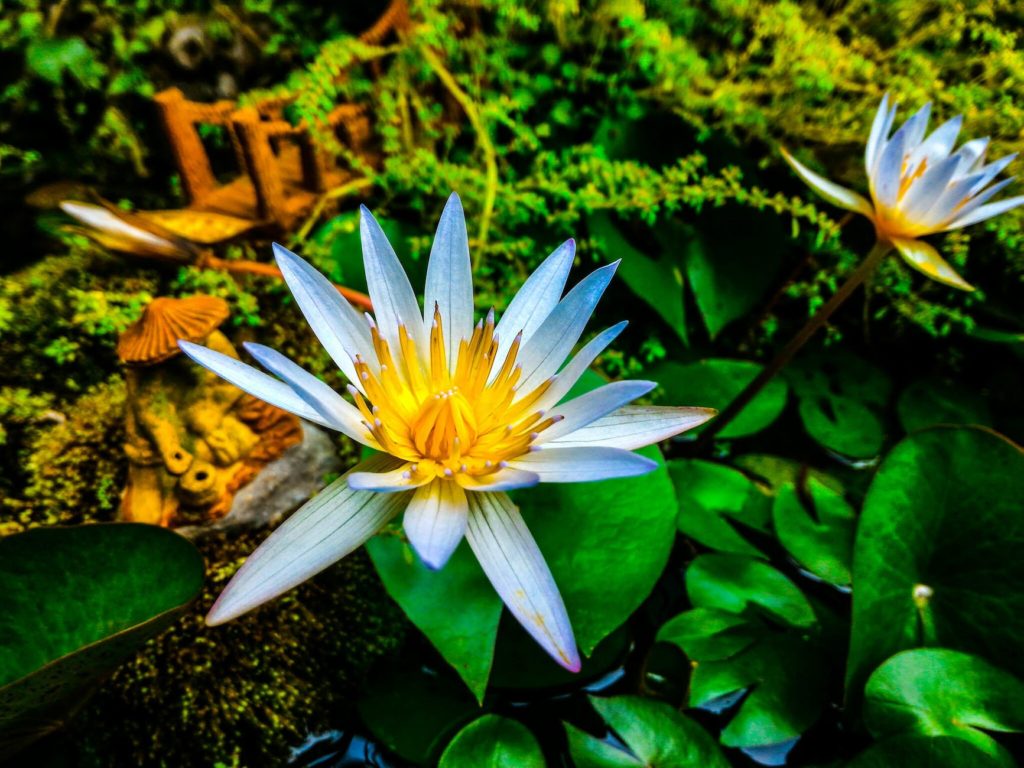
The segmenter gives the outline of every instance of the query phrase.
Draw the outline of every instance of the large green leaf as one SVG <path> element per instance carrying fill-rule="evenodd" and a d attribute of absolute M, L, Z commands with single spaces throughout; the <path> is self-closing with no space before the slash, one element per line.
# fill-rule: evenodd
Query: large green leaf
<path fill-rule="evenodd" d="M 981 751 L 969 743 L 957 738 L 942 736 L 931 737 L 923 736 L 897 736 L 875 744 L 846 764 L 846 768 L 950 768 L 1016 768 L 1016 763 L 1007 756 L 993 757 Z"/>
<path fill-rule="evenodd" d="M 712 738 L 702 727 L 666 704 L 634 696 L 621 696 L 610 698 L 591 697 L 591 703 L 627 748 L 628 752 L 604 740 L 598 739 L 567 723 L 566 727 L 571 755 L 577 768 L 621 768 L 631 766 L 662 766 L 674 768 L 728 768 L 729 764 Z"/>
<path fill-rule="evenodd" d="M 684 311 L 683 278 L 678 263 L 664 257 L 654 258 L 640 251 L 629 242 L 609 214 L 604 212 L 593 212 L 587 219 L 587 226 L 591 236 L 600 240 L 607 257 L 623 260 L 617 272 L 634 294 L 656 311 L 677 334 L 684 344 L 689 344 Z"/>
<path fill-rule="evenodd" d="M 742 472 L 730 466 L 708 461 L 679 459 L 668 462 L 669 473 L 674 484 L 679 506 L 677 525 L 681 533 L 706 546 L 721 552 L 762 556 L 761 552 L 733 526 L 734 521 L 753 529 L 763 531 L 767 529 L 771 512 L 771 501 L 761 487 Z"/>
<path fill-rule="evenodd" d="M 671 404 L 708 407 L 724 409 L 760 371 L 762 366 L 756 363 L 742 360 L 713 358 L 686 364 L 665 363 L 652 369 L 650 376 L 663 387 L 666 401 Z M 732 422 L 719 433 L 720 438 L 736 438 L 756 433 L 771 425 L 780 415 L 786 404 L 788 389 L 783 379 L 775 378 L 738 414 Z"/>
<path fill-rule="evenodd" d="M 0 757 L 59 727 L 101 679 L 134 653 L 147 640 L 172 624 L 199 593 L 205 576 L 202 558 L 191 543 L 173 532 L 149 525 L 121 523 L 62 528 L 37 529 L 0 539 L 0 594 L 4 595 L 0 617 Z"/>
<path fill-rule="evenodd" d="M 545 760 L 536 739 L 524 725 L 515 720 L 495 715 L 485 715 L 466 726 L 455 737 L 441 756 L 438 768 L 544 768 Z"/>
<path fill-rule="evenodd" d="M 851 565 L 856 518 L 855 511 L 842 496 L 811 476 L 806 483 L 806 498 L 802 498 L 794 485 L 784 485 L 778 490 L 773 507 L 773 518 L 778 539 L 791 555 L 813 574 L 835 585 L 849 585 L 851 581 Z"/>
<path fill-rule="evenodd" d="M 853 580 L 853 623 L 847 678 L 848 696 L 857 697 L 865 679 L 876 666 L 898 651 L 922 645 L 937 645 L 974 653 L 1006 667 L 1017 676 L 1024 676 L 1024 657 L 1019 653 L 1024 630 L 1024 527 L 1021 515 L 1021 500 L 1024 496 L 1024 455 L 1020 447 L 991 431 L 973 427 L 938 427 L 913 434 L 894 447 L 879 468 L 866 497 L 855 541 Z"/>
<path fill-rule="evenodd" d="M 955 736 L 971 743 L 984 752 L 999 760 L 1006 757 L 1005 749 L 985 732 L 1021 732 L 1024 728 L 1024 683 L 1006 672 L 973 655 L 945 649 L 928 648 L 904 651 L 889 659 L 872 673 L 865 688 L 864 717 L 868 728 L 876 738 L 908 733 Z"/>
<path fill-rule="evenodd" d="M 885 427 L 879 414 L 888 399 L 891 383 L 883 372 L 852 354 L 837 350 L 800 357 L 784 371 L 797 399 L 800 416 L 806 430 L 813 439 L 826 448 L 849 457 L 863 459 L 876 457 L 881 450 L 885 437 Z"/>
<path fill-rule="evenodd" d="M 991 425 L 991 414 L 985 398 L 981 393 L 954 382 L 931 378 L 915 381 L 902 392 L 897 403 L 897 412 L 903 428 L 909 432 L 943 424 Z"/>
<path fill-rule="evenodd" d="M 769 616 L 774 620 L 795 627 L 811 627 L 817 620 L 812 606 L 799 588 L 778 570 L 758 560 L 738 555 L 706 554 L 698 557 L 690 565 L 686 574 L 687 592 L 693 605 L 718 608 L 740 614 L 750 607 Z"/>

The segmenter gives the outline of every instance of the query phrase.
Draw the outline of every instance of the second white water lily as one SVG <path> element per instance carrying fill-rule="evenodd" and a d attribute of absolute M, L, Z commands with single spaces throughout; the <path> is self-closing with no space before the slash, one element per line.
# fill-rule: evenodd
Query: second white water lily
<path fill-rule="evenodd" d="M 653 389 L 653 382 L 616 381 L 562 404 L 571 387 L 626 325 L 624 321 L 598 334 L 564 365 L 615 270 L 615 263 L 596 270 L 562 296 L 576 248 L 571 240 L 552 253 L 527 281 L 496 324 L 493 311 L 475 324 L 468 238 L 461 203 L 453 194 L 441 217 L 428 264 L 423 311 L 390 243 L 369 211 L 363 207 L 360 224 L 365 270 L 375 316 L 358 314 L 320 273 L 285 248 L 274 246 L 278 264 L 309 325 L 349 381 L 353 403 L 273 349 L 250 343 L 245 348 L 272 376 L 215 351 L 183 341 L 179 346 L 194 360 L 259 398 L 345 435 L 380 452 L 331 484 L 290 518 L 247 560 L 209 612 L 207 623 L 221 624 L 285 592 L 356 549 L 401 512 L 407 539 L 428 568 L 441 568 L 464 537 L 508 609 L 550 655 L 569 670 L 579 670 L 580 661 L 565 607 L 545 561 L 507 491 L 544 482 L 583 482 L 644 474 L 657 464 L 630 451 L 700 425 L 715 414 L 707 408 L 629 406 L 630 402 Z"/>
<path fill-rule="evenodd" d="M 834 183 L 808 169 L 783 150 L 785 158 L 801 178 L 826 200 L 840 207 L 867 216 L 874 224 L 880 240 L 892 244 L 908 264 L 935 280 L 965 290 L 973 289 L 940 255 L 933 246 L 918 238 L 928 235 L 957 229 L 989 219 L 1024 203 L 1024 195 L 989 203 L 988 201 L 1012 181 L 1013 177 L 995 180 L 1016 156 L 1010 155 L 990 163 L 984 162 L 989 140 L 984 138 L 967 141 L 957 151 L 953 151 L 962 123 L 961 115 L 950 119 L 925 137 L 932 105 L 927 104 L 911 117 L 890 137 L 897 109 L 886 94 L 878 108 L 866 146 L 865 161 L 871 201 L 852 190 Z"/>

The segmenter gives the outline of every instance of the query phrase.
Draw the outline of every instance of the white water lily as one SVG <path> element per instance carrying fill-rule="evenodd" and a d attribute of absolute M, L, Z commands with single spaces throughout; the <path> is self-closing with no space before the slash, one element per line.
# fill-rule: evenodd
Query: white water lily
<path fill-rule="evenodd" d="M 334 430 L 380 452 L 335 481 L 294 514 L 253 553 L 220 596 L 207 617 L 208 624 L 221 624 L 287 591 L 356 549 L 402 511 L 407 539 L 427 567 L 442 568 L 464 536 L 496 590 L 513 615 L 556 661 L 575 672 L 581 664 L 565 606 L 539 549 L 506 491 L 545 482 L 582 482 L 639 475 L 653 470 L 657 463 L 630 452 L 699 425 L 715 414 L 706 408 L 629 406 L 656 385 L 642 381 L 613 382 L 562 404 L 563 398 L 595 359 L 626 325 L 624 321 L 598 334 L 563 367 L 617 266 L 600 267 L 562 296 L 575 251 L 572 239 L 554 251 L 526 282 L 496 324 L 493 310 L 475 324 L 469 248 L 462 205 L 454 193 L 444 209 L 430 254 L 422 313 L 409 281 L 382 229 L 364 206 L 360 226 L 365 269 L 375 316 L 358 314 L 322 275 L 290 251 L 275 245 L 277 263 L 313 331 L 349 381 L 353 403 L 273 349 L 250 343 L 245 348 L 272 376 L 215 351 L 182 340 L 180 348 L 194 360 L 258 398 Z"/>
<path fill-rule="evenodd" d="M 994 181 L 1017 155 L 1010 155 L 990 163 L 984 163 L 989 138 L 969 140 L 954 152 L 953 148 L 961 127 L 962 116 L 957 116 L 942 124 L 925 138 L 931 105 L 927 104 L 911 117 L 890 137 L 897 109 L 886 94 L 882 100 L 873 123 L 865 151 L 865 161 L 871 201 L 851 190 L 834 183 L 811 171 L 782 149 L 784 157 L 800 177 L 828 202 L 867 217 L 874 223 L 879 240 L 892 244 L 909 265 L 939 282 L 965 290 L 974 290 L 940 255 L 935 248 L 918 238 L 964 227 L 996 216 L 1024 203 L 1024 196 L 1017 196 L 991 203 L 987 202 L 1011 182 L 1013 177 Z"/>

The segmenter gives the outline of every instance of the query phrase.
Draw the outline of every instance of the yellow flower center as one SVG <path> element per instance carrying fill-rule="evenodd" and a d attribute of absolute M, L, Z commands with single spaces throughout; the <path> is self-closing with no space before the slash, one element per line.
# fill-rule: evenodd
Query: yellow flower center
<path fill-rule="evenodd" d="M 411 463 L 409 473 L 451 478 L 460 472 L 470 476 L 484 476 L 505 467 L 507 461 L 527 452 L 539 433 L 557 421 L 557 417 L 544 418 L 544 412 L 533 408 L 551 384 L 551 378 L 523 396 L 516 390 L 522 371 L 516 360 L 521 342 L 521 333 L 515 338 L 499 368 L 495 370 L 499 341 L 494 332 L 493 313 L 477 325 L 470 339 L 460 341 L 455 369 L 452 373 L 446 356 L 442 318 L 436 307 L 429 342 L 429 360 L 423 360 L 405 326 L 399 328 L 400 349 L 396 357 L 376 326 L 370 328 L 379 367 L 378 374 L 358 355 L 354 363 L 366 397 L 353 387 L 349 388 L 370 432 L 382 450 Z"/>

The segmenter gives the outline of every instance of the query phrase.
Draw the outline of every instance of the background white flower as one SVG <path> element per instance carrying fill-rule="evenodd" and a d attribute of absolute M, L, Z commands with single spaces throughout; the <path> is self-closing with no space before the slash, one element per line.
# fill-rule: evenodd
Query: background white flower
<path fill-rule="evenodd" d="M 911 117 L 890 137 L 897 109 L 885 95 L 873 121 L 865 152 L 865 159 L 871 202 L 855 192 L 832 182 L 808 169 L 783 149 L 785 159 L 802 179 L 826 200 L 842 208 L 865 215 L 873 221 L 879 238 L 891 243 L 911 266 L 937 281 L 965 290 L 974 290 L 939 254 L 934 247 L 918 238 L 931 234 L 953 230 L 983 221 L 1024 204 L 1024 195 L 990 203 L 986 202 L 1014 180 L 1011 176 L 996 182 L 996 177 L 1016 158 L 1013 154 L 987 164 L 985 158 L 989 138 L 969 140 L 954 152 L 953 148 L 961 127 L 962 116 L 957 116 L 942 124 L 925 138 L 931 107 L 928 103 Z"/>
<path fill-rule="evenodd" d="M 650 381 L 613 382 L 565 403 L 560 402 L 593 361 L 626 325 L 624 321 L 598 334 L 563 367 L 618 265 L 600 267 L 562 296 L 575 251 L 572 239 L 553 252 L 528 279 L 496 324 L 493 310 L 475 324 L 468 237 L 460 199 L 453 193 L 444 209 L 430 254 L 422 312 L 404 270 L 380 226 L 364 206 L 360 224 L 365 270 L 375 315 L 359 315 L 318 271 L 281 246 L 274 245 L 278 264 L 309 325 L 349 381 L 353 404 L 280 353 L 256 343 L 244 346 L 271 376 L 223 354 L 183 341 L 179 345 L 192 359 L 257 397 L 381 451 L 324 489 L 276 530 L 243 565 L 207 615 L 208 624 L 221 624 L 283 593 L 356 549 L 400 512 L 410 544 L 429 568 L 442 568 L 464 536 L 490 581 L 513 615 L 554 659 L 570 670 L 579 670 L 580 661 L 564 604 L 546 564 L 520 513 L 505 491 L 545 482 L 583 482 L 644 474 L 657 464 L 630 451 L 699 425 L 715 415 L 710 408 L 634 407 L 627 404 L 654 388 Z"/>

